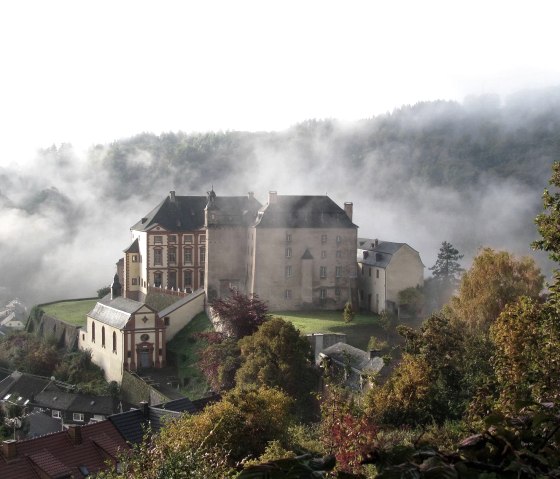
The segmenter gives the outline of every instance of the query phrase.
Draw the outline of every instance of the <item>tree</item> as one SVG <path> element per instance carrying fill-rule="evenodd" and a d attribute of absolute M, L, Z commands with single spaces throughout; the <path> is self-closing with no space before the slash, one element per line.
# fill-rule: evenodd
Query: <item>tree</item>
<path fill-rule="evenodd" d="M 537 298 L 542 290 L 544 278 L 532 258 L 526 257 L 517 258 L 509 252 L 503 251 L 496 251 L 490 248 L 482 248 L 474 259 L 471 268 L 464 274 L 460 284 L 457 296 L 453 297 L 449 305 L 448 311 L 454 319 L 462 322 L 471 329 L 487 331 L 490 325 L 507 305 L 513 303 L 521 296 L 527 296 L 531 298 Z"/>
<path fill-rule="evenodd" d="M 265 302 L 259 300 L 257 296 L 250 297 L 241 293 L 235 289 L 230 289 L 230 296 L 218 299 L 212 302 L 211 306 L 213 313 L 217 315 L 225 333 L 237 339 L 253 334 L 259 326 L 269 319 L 268 308 Z"/>
<path fill-rule="evenodd" d="M 438 254 L 436 262 L 433 266 L 428 269 L 432 271 L 435 278 L 440 279 L 452 284 L 456 284 L 459 280 L 460 275 L 465 270 L 460 266 L 459 262 L 463 257 L 465 255 L 459 254 L 459 251 L 446 241 L 443 241 Z"/>
<path fill-rule="evenodd" d="M 257 332 L 240 340 L 238 344 L 241 352 L 242 365 L 237 372 L 235 378 L 238 387 L 277 387 L 283 391 L 295 400 L 296 410 L 301 418 L 308 418 L 313 414 L 315 403 L 312 393 L 316 390 L 318 383 L 318 372 L 314 365 L 311 347 L 309 343 L 291 323 L 275 317 L 260 326 Z"/>
<path fill-rule="evenodd" d="M 349 323 L 353 321 L 355 315 L 352 306 L 350 302 L 346 302 L 343 313 L 343 319 L 345 323 Z"/>
<path fill-rule="evenodd" d="M 97 292 L 98 298 L 102 298 L 111 292 L 111 288 L 110 286 L 106 286 L 97 290 Z"/>
<path fill-rule="evenodd" d="M 212 389 L 217 392 L 232 389 L 235 385 L 235 375 L 241 364 L 240 350 L 236 340 L 232 338 L 225 338 L 223 337 L 219 340 L 212 341 L 206 347 L 199 351 L 199 360 L 198 365 Z"/>
<path fill-rule="evenodd" d="M 421 291 L 419 287 L 410 287 L 403 290 L 398 293 L 398 301 L 399 307 L 405 306 L 415 317 L 421 314 L 424 307 L 425 300 L 423 292 Z"/>

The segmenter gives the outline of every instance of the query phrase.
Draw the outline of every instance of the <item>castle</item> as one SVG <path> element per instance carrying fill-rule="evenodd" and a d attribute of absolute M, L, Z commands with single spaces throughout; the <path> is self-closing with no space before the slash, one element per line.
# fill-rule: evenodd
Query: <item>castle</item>
<path fill-rule="evenodd" d="M 280 195 L 270 191 L 267 204 L 263 205 L 250 193 L 246 196 L 218 196 L 213 189 L 206 196 L 176 196 L 174 191 L 131 228 L 133 242 L 127 249 L 119 268 L 119 275 L 123 280 L 124 296 L 142 302 L 150 291 L 161 289 L 188 293 L 203 287 L 208 300 L 227 296 L 232 287 L 245 294 L 257 295 L 268 303 L 271 310 L 295 310 L 307 307 L 333 309 L 341 309 L 347 301 L 357 296 L 356 281 L 356 261 L 357 227 L 352 221 L 352 203 L 345 203 L 344 210 L 327 196 Z"/>

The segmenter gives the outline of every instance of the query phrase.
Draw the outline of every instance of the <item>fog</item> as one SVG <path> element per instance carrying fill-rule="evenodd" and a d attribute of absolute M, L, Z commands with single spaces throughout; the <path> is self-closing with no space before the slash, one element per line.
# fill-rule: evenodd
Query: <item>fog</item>
<path fill-rule="evenodd" d="M 19 166 L 0 167 L 0 289 L 8 296 L 18 296 L 29 304 L 67 298 L 92 297 L 100 287 L 108 285 L 115 271 L 115 264 L 131 241 L 129 228 L 173 190 L 179 195 L 201 195 L 213 187 L 218 195 L 244 195 L 251 191 L 264 204 L 270 189 L 282 194 L 328 195 L 340 205 L 347 201 L 354 202 L 354 221 L 359 227 L 358 236 L 406 243 L 419 251 L 426 268 L 434 264 L 441 241 L 449 241 L 465 255 L 464 266 L 468 266 L 479 247 L 486 246 L 508 250 L 520 255 L 533 254 L 529 243 L 538 236 L 532 220 L 541 208 L 541 197 L 557 147 L 546 139 L 558 135 L 559 101 L 541 101 L 550 91 L 537 95 L 517 96 L 504 106 L 494 98 L 470 99 L 463 104 L 437 103 L 408 107 L 387 115 L 355 122 L 322 121 L 302 123 L 282 132 L 220 133 L 214 143 L 203 137 L 192 138 L 185 153 L 170 149 L 179 134 L 147 135 L 141 142 L 132 139 L 105 145 L 95 145 L 83 153 L 66 144 L 44 149 Z M 490 145 L 494 156 L 504 155 L 506 142 L 524 141 L 519 162 L 491 159 L 481 164 L 459 149 L 464 137 L 470 149 L 477 145 L 484 151 Z M 535 256 L 548 273 L 551 267 L 542 254 Z M 532 129 L 519 119 L 531 117 Z M 543 133 L 537 143 L 535 132 Z M 520 140 L 523 131 L 528 139 Z"/>

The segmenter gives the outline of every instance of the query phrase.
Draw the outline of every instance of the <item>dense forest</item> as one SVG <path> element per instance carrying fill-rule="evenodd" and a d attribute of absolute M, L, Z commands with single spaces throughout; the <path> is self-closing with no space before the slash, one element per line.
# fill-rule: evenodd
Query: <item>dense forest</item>
<path fill-rule="evenodd" d="M 360 121 L 308 120 L 280 132 L 146 133 L 104 145 L 93 145 L 85 152 L 77 151 L 68 143 L 40 150 L 28 163 L 0 168 L 0 219 L 4 227 L 0 236 L 2 285 L 30 302 L 73 296 L 87 296 L 112 278 L 114 264 L 129 241 L 128 228 L 158 203 L 171 189 L 180 194 L 203 194 L 213 186 L 218 194 L 243 194 L 253 190 L 260 201 L 265 203 L 267 190 L 277 190 L 279 194 L 329 194 L 336 202 L 353 201 L 360 236 L 406 242 L 419 251 L 426 265 L 432 264 L 441 241 L 447 239 L 464 253 L 467 264 L 481 246 L 491 246 L 525 254 L 536 235 L 533 222 L 552 162 L 560 153 L 560 88 L 520 93 L 503 101 L 493 96 L 470 98 L 461 103 L 444 101 L 420 103 Z M 76 264 L 88 264 L 88 275 Z"/>

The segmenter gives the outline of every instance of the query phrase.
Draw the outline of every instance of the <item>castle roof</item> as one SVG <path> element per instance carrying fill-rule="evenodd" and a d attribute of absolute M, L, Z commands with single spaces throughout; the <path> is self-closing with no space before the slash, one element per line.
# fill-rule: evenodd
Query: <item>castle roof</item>
<path fill-rule="evenodd" d="M 127 249 L 124 250 L 124 253 L 139 253 L 139 243 L 138 238 L 136 238 Z"/>
<path fill-rule="evenodd" d="M 208 196 L 177 196 L 170 194 L 149 213 L 130 228 L 139 231 L 146 231 L 157 224 L 169 231 L 191 231 L 203 228 L 205 224 L 205 209 L 208 202 Z M 256 211 L 262 206 L 253 196 L 216 196 L 214 200 L 214 208 L 227 215 L 243 217 L 250 211 Z"/>
<path fill-rule="evenodd" d="M 358 228 L 352 222 L 344 210 L 337 205 L 333 200 L 326 196 L 284 195 L 278 195 L 273 202 L 270 202 L 259 210 L 259 218 L 257 222 L 257 227 L 269 228 Z"/>
<path fill-rule="evenodd" d="M 124 329 L 132 314 L 136 312 L 142 307 L 152 309 L 143 303 L 119 296 L 111 300 L 111 295 L 109 294 L 97 302 L 95 306 L 88 314 L 89 317 L 95 320 L 119 329 Z"/>

